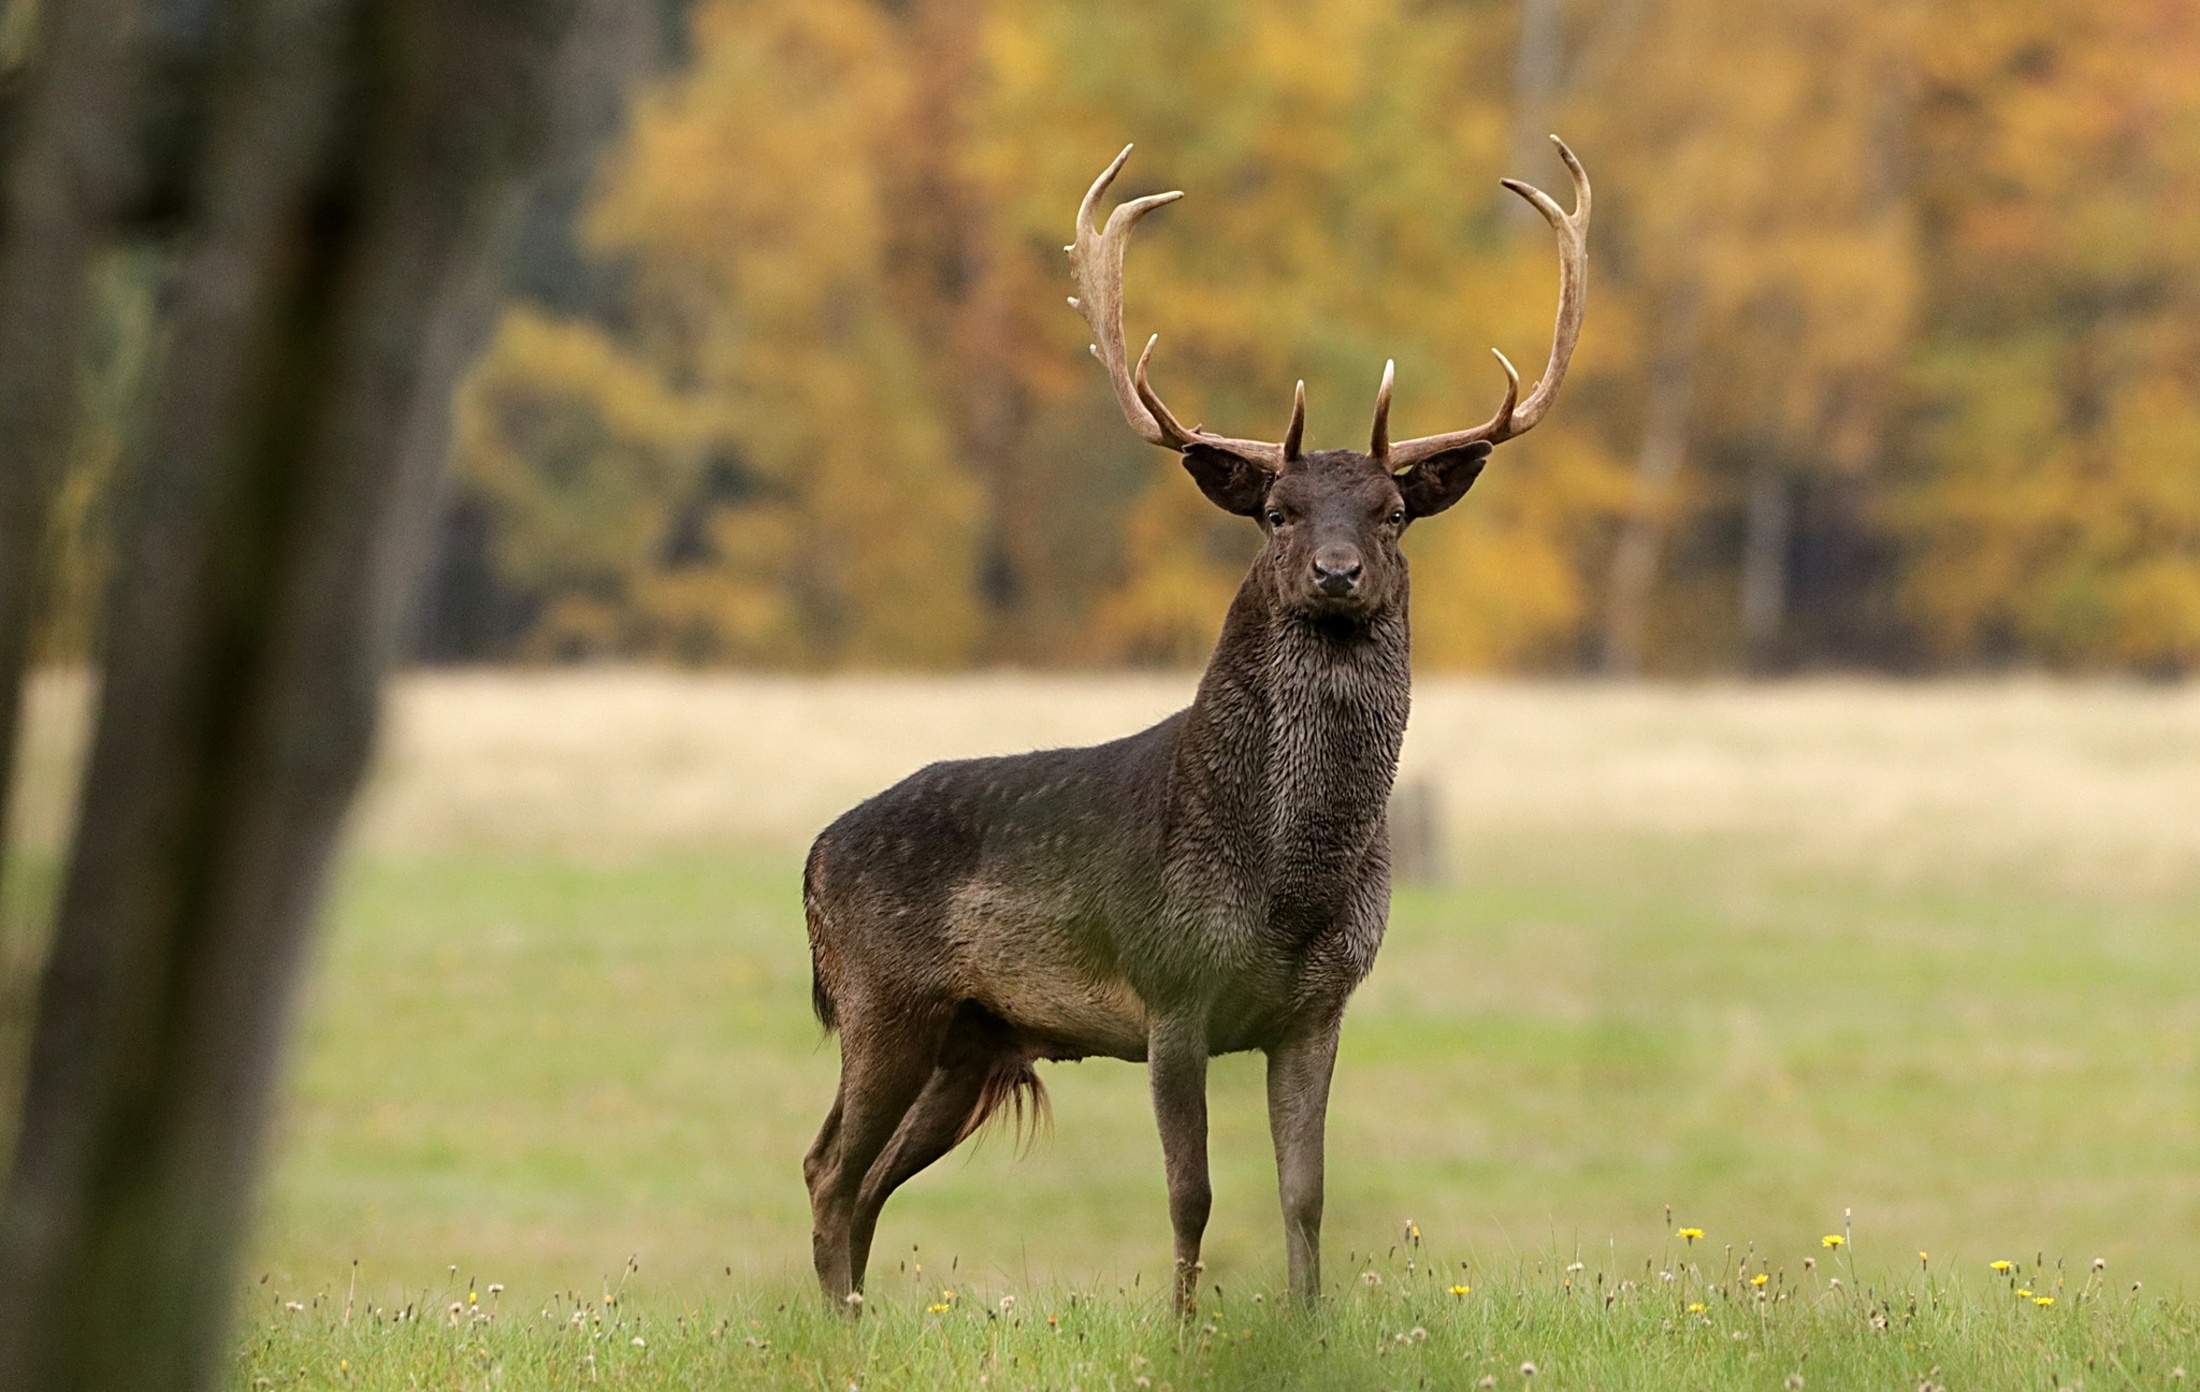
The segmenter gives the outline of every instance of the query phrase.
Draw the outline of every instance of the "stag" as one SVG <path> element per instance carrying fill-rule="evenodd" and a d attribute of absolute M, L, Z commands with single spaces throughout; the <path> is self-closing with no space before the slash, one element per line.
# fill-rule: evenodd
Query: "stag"
<path fill-rule="evenodd" d="M 1342 1016 L 1384 937 L 1390 893 L 1386 810 L 1409 709 L 1407 527 L 1460 501 L 1495 445 L 1535 427 L 1556 397 L 1582 324 L 1591 187 L 1579 160 L 1553 137 L 1575 185 L 1571 215 L 1536 187 L 1504 180 L 1552 225 L 1559 245 L 1559 304 L 1549 365 L 1523 401 L 1517 373 L 1499 352 L 1508 385 L 1496 415 L 1476 428 L 1397 442 L 1388 435 L 1394 368 L 1384 367 L 1368 450 L 1303 450 L 1304 382 L 1280 443 L 1232 438 L 1181 425 L 1147 381 L 1154 338 L 1131 365 L 1122 330 L 1122 267 L 1131 230 L 1178 191 L 1126 201 L 1098 226 L 1100 203 L 1131 152 L 1127 147 L 1092 184 L 1079 209 L 1070 257 L 1081 310 L 1128 424 L 1145 441 L 1175 451 L 1209 501 L 1260 526 L 1264 541 L 1232 603 L 1192 705 L 1147 730 L 1103 745 L 933 764 L 843 815 L 815 840 L 803 885 L 817 1016 L 841 1038 L 840 1086 L 804 1166 L 813 1208 L 814 1264 L 826 1298 L 857 1307 L 880 1209 L 895 1189 L 969 1137 L 1004 1106 L 1042 1113 L 1046 1099 L 1034 1062 L 1103 1056 L 1146 1063 L 1165 1162 L 1177 1310 L 1192 1310 L 1208 1211 L 1206 1072 L 1214 1054 L 1262 1049 L 1292 1292 L 1304 1304 L 1318 1299 L 1326 1108 Z"/>

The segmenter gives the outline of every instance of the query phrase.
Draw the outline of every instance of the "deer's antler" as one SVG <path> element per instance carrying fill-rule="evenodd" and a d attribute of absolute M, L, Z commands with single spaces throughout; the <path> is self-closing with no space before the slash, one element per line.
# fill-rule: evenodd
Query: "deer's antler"
<path fill-rule="evenodd" d="M 1559 302 L 1550 359 L 1544 373 L 1524 402 L 1518 400 L 1519 378 L 1511 363 L 1493 348 L 1509 382 L 1500 410 L 1488 422 L 1472 429 L 1390 443 L 1387 422 L 1393 375 L 1388 365 L 1378 395 L 1372 431 L 1370 454 L 1396 472 L 1434 455 L 1482 440 L 1495 444 L 1525 433 L 1539 422 L 1555 398 L 1580 333 L 1585 303 L 1587 263 L 1586 236 L 1591 210 L 1591 186 L 1581 162 L 1556 134 L 1551 139 L 1570 171 L 1575 191 L 1575 210 L 1569 216 L 1543 191 L 1514 179 L 1504 179 L 1502 185 L 1528 201 L 1550 223 L 1557 237 L 1560 262 Z"/>
<path fill-rule="evenodd" d="M 1299 455 L 1304 423 L 1304 385 L 1298 384 L 1290 427 L 1281 443 L 1234 439 L 1183 427 L 1149 385 L 1146 372 L 1158 335 L 1149 338 L 1133 369 L 1128 360 L 1122 323 L 1123 262 L 1131 232 L 1149 212 L 1183 196 L 1180 190 L 1150 195 L 1117 206 L 1101 229 L 1095 220 L 1099 204 L 1134 147 L 1127 146 L 1088 189 L 1077 215 L 1075 242 L 1068 249 L 1078 295 L 1068 301 L 1083 314 L 1094 335 L 1091 352 L 1106 367 L 1123 414 L 1134 432 L 1150 443 L 1181 452 L 1196 445 L 1228 452 L 1275 473 Z"/>

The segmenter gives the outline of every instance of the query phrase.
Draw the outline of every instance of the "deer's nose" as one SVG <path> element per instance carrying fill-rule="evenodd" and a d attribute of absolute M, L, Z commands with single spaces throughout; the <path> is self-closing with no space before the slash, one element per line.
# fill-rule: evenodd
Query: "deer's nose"
<path fill-rule="evenodd" d="M 1314 556 L 1312 564 L 1316 586 L 1327 596 L 1340 597 L 1351 593 L 1356 587 L 1363 566 L 1356 551 L 1344 548 L 1326 548 Z"/>

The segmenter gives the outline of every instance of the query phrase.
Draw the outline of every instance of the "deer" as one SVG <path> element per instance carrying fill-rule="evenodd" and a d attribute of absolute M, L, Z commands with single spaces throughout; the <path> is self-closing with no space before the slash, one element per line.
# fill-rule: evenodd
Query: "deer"
<path fill-rule="evenodd" d="M 1001 1113 L 1049 1115 L 1036 1062 L 1108 1057 L 1148 1065 L 1175 1246 L 1171 1303 L 1181 1316 L 1193 1313 L 1210 1198 L 1206 1072 L 1214 1055 L 1262 1050 L 1292 1299 L 1309 1308 L 1319 1301 L 1327 1104 L 1346 1004 L 1373 966 L 1390 911 L 1388 804 L 1411 703 L 1405 530 L 1459 503 L 1497 445 L 1533 429 L 1555 401 L 1583 323 L 1591 186 L 1580 160 L 1553 135 L 1575 189 L 1572 213 L 1528 183 L 1502 180 L 1550 223 L 1560 250 L 1558 308 L 1548 366 L 1524 400 L 1515 367 L 1498 351 L 1507 386 L 1496 414 L 1477 427 L 1405 441 L 1388 438 L 1395 361 L 1383 369 L 1368 450 L 1304 450 L 1304 381 L 1280 442 L 1237 439 L 1183 426 L 1148 383 L 1156 334 L 1131 365 L 1122 324 L 1123 265 L 1131 230 L 1180 190 L 1123 201 L 1100 226 L 1096 213 L 1132 151 L 1127 146 L 1089 187 L 1068 249 L 1080 310 L 1127 424 L 1144 441 L 1175 452 L 1207 500 L 1257 525 L 1263 540 L 1230 606 L 1191 705 L 1141 732 L 1095 746 L 935 763 L 838 817 L 813 842 L 802 882 L 818 1021 L 841 1039 L 839 1086 L 803 1168 L 813 1210 L 813 1263 L 825 1298 L 857 1312 L 877 1220 L 892 1193 Z"/>

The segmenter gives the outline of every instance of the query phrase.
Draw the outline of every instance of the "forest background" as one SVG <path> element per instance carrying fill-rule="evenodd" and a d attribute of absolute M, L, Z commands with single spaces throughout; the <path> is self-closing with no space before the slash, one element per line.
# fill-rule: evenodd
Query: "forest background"
<path fill-rule="evenodd" d="M 1562 131 L 1597 181 L 1589 324 L 1561 406 L 1535 435 L 1502 448 L 1468 509 L 1413 534 L 1418 658 L 1429 669 L 1531 672 L 2070 669 L 2175 676 L 2200 666 L 2200 14 L 2183 0 L 1210 0 L 657 0 L 657 19 L 599 55 L 640 98 L 620 135 L 564 170 L 537 202 L 497 335 L 459 399 L 454 484 L 418 631 L 427 661 L 653 659 L 796 669 L 1182 665 L 1201 659 L 1256 536 L 1206 505 L 1170 460 L 1126 431 L 1072 310 L 1063 245 L 1083 187 L 1124 142 L 1140 142 L 1119 192 L 1188 191 L 1143 232 L 1128 275 L 1129 334 L 1160 333 L 1155 379 L 1182 415 L 1240 435 L 1280 433 L 1294 378 L 1308 382 L 1310 444 L 1361 446 L 1383 360 L 1398 360 L 1397 435 L 1461 427 L 1489 414 L 1502 382 L 1486 348 L 1543 362 L 1556 277 L 1547 228 L 1496 186 L 1501 174 L 1564 189 L 1544 133 Z M 84 384 L 92 405 L 56 512 L 46 657 L 84 655 L 107 563 L 107 498 L 159 332 L 164 263 L 151 252 L 108 264 Z M 21 23 L 0 23 L 0 65 L 19 54 Z"/>

